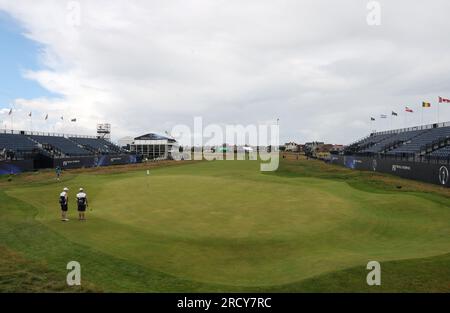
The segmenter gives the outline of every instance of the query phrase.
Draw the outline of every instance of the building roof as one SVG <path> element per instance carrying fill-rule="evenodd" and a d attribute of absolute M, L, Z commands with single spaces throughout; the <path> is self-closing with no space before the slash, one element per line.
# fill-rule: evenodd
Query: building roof
<path fill-rule="evenodd" d="M 169 142 L 175 142 L 177 141 L 171 138 L 154 133 L 147 133 L 149 134 L 142 135 L 138 137 L 134 138 L 134 140 L 166 140 Z"/>

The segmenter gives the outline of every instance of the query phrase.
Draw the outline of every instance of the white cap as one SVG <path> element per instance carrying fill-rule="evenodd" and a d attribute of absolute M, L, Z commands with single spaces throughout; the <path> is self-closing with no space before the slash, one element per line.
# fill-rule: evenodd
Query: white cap
<path fill-rule="evenodd" d="M 64 187 L 63 191 L 68 191 L 70 190 L 66 187 Z"/>
<path fill-rule="evenodd" d="M 83 191 L 83 188 L 81 187 L 80 186 L 79 191 Z"/>

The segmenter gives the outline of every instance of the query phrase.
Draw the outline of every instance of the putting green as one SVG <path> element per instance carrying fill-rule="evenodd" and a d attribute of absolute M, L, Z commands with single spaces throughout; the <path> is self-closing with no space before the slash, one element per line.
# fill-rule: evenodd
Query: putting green
<path fill-rule="evenodd" d="M 37 208 L 36 219 L 64 239 L 128 262 L 189 281 L 230 286 L 255 287 L 273 286 L 295 283 L 311 277 L 355 266 L 365 266 L 369 260 L 385 261 L 429 257 L 450 252 L 450 210 L 447 202 L 437 201 L 420 193 L 388 192 L 369 192 L 353 188 L 344 181 L 306 177 L 300 172 L 293 177 L 259 172 L 259 164 L 254 161 L 215 161 L 152 170 L 149 176 L 145 170 L 120 174 L 81 174 L 65 180 L 61 183 L 51 182 L 7 189 L 6 194 Z M 88 211 L 88 222 L 76 222 L 74 195 L 79 186 L 83 186 L 88 194 L 92 211 Z M 58 194 L 63 185 L 70 187 L 70 222 L 64 224 L 58 220 Z"/>

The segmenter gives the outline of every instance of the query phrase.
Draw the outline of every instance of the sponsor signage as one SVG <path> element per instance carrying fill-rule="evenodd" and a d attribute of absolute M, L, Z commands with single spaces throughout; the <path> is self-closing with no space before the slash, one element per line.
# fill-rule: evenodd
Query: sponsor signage
<path fill-rule="evenodd" d="M 99 156 L 71 158 L 54 159 L 54 167 L 59 166 L 64 169 L 80 168 L 85 167 L 98 167 L 111 165 L 128 164 L 137 163 L 138 161 L 134 155 L 118 155 L 114 156 L 104 155 Z"/>
<path fill-rule="evenodd" d="M 449 181 L 449 172 L 448 167 L 444 166 L 441 166 L 439 170 L 439 181 L 441 185 L 447 185 Z"/>
<path fill-rule="evenodd" d="M 331 159 L 331 163 L 341 165 L 353 169 L 374 171 L 396 175 L 401 177 L 440 185 L 450 187 L 450 165 L 403 161 L 386 159 L 381 158 L 377 159 L 367 157 L 351 156 L 338 156 Z"/>
<path fill-rule="evenodd" d="M 26 171 L 30 171 L 34 169 L 34 164 L 33 160 L 15 160 L 9 161 L 0 161 L 0 175 L 15 174 L 17 174 Z"/>
<path fill-rule="evenodd" d="M 403 170 L 410 171 L 411 169 L 411 167 L 406 165 L 399 165 L 395 164 L 393 165 L 392 166 L 392 171 L 395 172 L 398 170 Z"/>

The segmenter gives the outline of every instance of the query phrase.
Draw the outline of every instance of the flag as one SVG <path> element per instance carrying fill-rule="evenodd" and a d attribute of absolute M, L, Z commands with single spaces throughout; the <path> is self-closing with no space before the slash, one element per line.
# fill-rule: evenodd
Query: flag
<path fill-rule="evenodd" d="M 72 118 L 74 119 L 71 119 L 71 122 L 76 122 L 76 118 Z"/>
<path fill-rule="evenodd" d="M 13 111 L 12 108 L 11 108 L 8 114 L 9 115 L 11 115 Z"/>
<path fill-rule="evenodd" d="M 414 111 L 410 108 L 406 106 L 405 109 L 406 112 L 413 113 Z"/>
<path fill-rule="evenodd" d="M 46 114 L 45 119 L 46 120 L 48 120 L 48 114 Z"/>
<path fill-rule="evenodd" d="M 398 114 L 396 112 L 392 111 L 391 115 L 394 116 L 398 116 Z"/>
<path fill-rule="evenodd" d="M 446 98 L 439 97 L 439 103 L 450 103 L 450 99 L 446 99 Z"/>
<path fill-rule="evenodd" d="M 388 117 L 386 116 L 388 115 L 382 114 L 381 113 L 380 118 L 384 119 Z"/>
<path fill-rule="evenodd" d="M 427 108 L 431 107 L 431 103 L 427 102 L 422 102 L 422 107 Z"/>
<path fill-rule="evenodd" d="M 375 118 L 371 117 L 371 121 L 375 121 Z"/>

